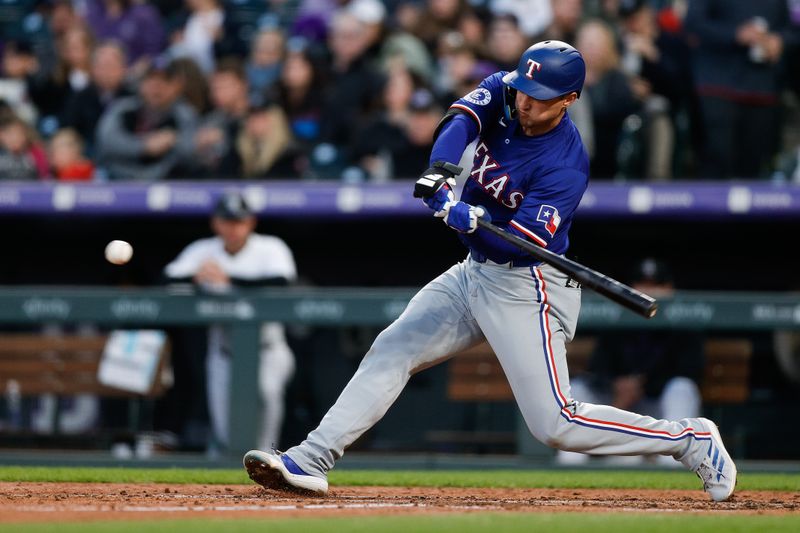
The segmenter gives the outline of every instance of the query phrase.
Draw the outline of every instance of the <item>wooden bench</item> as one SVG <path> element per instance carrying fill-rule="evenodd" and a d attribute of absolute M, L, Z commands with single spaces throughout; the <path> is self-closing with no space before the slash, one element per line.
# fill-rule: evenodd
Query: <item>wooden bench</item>
<path fill-rule="evenodd" d="M 146 394 L 140 395 L 100 384 L 97 379 L 99 363 L 107 340 L 105 335 L 90 336 L 68 335 L 51 336 L 38 334 L 17 334 L 1 333 L 0 338 L 0 394 L 7 394 L 9 387 L 17 387 L 21 396 L 30 396 L 48 393 L 64 396 L 83 394 L 117 397 L 159 397 L 166 391 L 167 385 L 162 376 L 169 357 L 163 356 L 152 387 Z"/>
<path fill-rule="evenodd" d="M 150 401 L 163 395 L 169 387 L 168 373 L 164 371 L 167 367 L 169 359 L 169 344 L 164 347 L 152 387 L 142 395 L 117 388 L 105 386 L 98 381 L 98 369 L 107 341 L 107 336 L 60 335 L 56 336 L 26 333 L 0 333 L 0 393 L 5 397 L 15 395 L 20 398 L 52 393 L 60 398 L 85 394 L 128 399 L 127 431 L 136 432 L 149 424 L 142 419 L 151 420 L 154 407 Z M 31 431 L 14 429 L 12 434 L 22 441 L 6 440 L 8 446 L 27 446 L 29 442 Z M 57 402 L 52 421 L 53 435 L 61 439 L 60 426 L 61 413 Z M 34 445 L 43 445 L 44 436 L 38 434 Z"/>
<path fill-rule="evenodd" d="M 744 403 L 749 396 L 750 361 L 753 351 L 752 342 L 747 339 L 721 339 L 713 338 L 705 341 L 704 347 L 705 361 L 704 373 L 701 391 L 704 402 L 712 404 Z M 447 391 L 447 398 L 454 401 L 480 402 L 513 401 L 513 395 L 502 368 L 486 342 L 456 355 L 449 363 Z M 586 369 L 597 340 L 593 337 L 580 336 L 567 345 L 567 359 L 570 375 L 578 375 Z"/>

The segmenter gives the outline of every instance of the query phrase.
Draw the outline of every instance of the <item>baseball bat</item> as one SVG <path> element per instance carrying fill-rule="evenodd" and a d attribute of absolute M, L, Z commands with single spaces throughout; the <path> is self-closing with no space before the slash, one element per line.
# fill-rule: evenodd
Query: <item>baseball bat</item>
<path fill-rule="evenodd" d="M 655 299 L 590 268 L 545 249 L 498 227 L 485 219 L 477 218 L 478 225 L 485 230 L 514 245 L 538 259 L 552 266 L 563 273 L 578 281 L 585 286 L 648 319 L 654 317 L 657 311 L 658 305 Z"/>

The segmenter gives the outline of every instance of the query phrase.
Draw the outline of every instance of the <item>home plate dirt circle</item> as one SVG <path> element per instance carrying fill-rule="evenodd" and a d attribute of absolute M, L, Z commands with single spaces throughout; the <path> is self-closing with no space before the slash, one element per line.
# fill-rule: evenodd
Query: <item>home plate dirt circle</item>
<path fill-rule="evenodd" d="M 88 483 L 40 483 L 2 482 L 0 486 L 0 522 L 79 521 L 121 519 L 125 520 L 203 517 L 294 517 L 466 512 L 694 512 L 800 514 L 800 492 L 746 491 L 737 493 L 732 501 L 714 504 L 701 491 L 665 490 L 432 488 L 404 487 L 332 487 L 329 497 L 311 497 L 266 490 L 254 485 L 116 484 Z"/>

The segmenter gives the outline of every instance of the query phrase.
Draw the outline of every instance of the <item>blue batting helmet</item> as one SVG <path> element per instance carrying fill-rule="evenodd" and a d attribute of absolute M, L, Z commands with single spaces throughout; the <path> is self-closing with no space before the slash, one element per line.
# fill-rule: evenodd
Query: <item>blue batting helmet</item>
<path fill-rule="evenodd" d="M 564 42 L 555 40 L 549 40 L 534 44 L 522 54 L 517 69 L 505 75 L 502 80 L 506 85 L 538 100 L 549 100 L 575 91 L 580 96 L 585 77 L 585 63 L 579 51 L 572 46 Z"/>

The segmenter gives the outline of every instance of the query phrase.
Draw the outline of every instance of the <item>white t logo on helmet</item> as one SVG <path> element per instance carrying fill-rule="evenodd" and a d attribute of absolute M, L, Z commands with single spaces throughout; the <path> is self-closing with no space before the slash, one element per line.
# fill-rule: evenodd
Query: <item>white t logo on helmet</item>
<path fill-rule="evenodd" d="M 533 79 L 533 75 L 535 71 L 540 71 L 542 65 L 532 59 L 527 60 L 528 69 L 525 75 L 529 79 Z"/>

